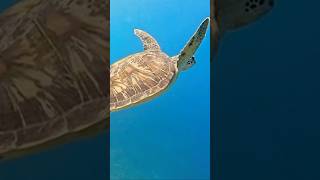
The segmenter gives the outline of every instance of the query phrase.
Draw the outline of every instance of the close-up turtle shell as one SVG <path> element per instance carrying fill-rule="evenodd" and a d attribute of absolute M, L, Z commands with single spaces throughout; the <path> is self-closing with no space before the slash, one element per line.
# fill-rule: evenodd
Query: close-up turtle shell
<path fill-rule="evenodd" d="M 104 129 L 109 113 L 109 26 L 107 9 L 109 5 L 107 1 L 99 0 L 88 1 L 78 0 L 71 1 L 65 0 L 29 0 L 18 2 L 4 11 L 0 16 L 0 142 L 0 156 L 4 157 L 10 152 L 23 152 L 30 148 L 35 148 L 47 143 L 72 136 L 99 124 L 104 124 Z"/>

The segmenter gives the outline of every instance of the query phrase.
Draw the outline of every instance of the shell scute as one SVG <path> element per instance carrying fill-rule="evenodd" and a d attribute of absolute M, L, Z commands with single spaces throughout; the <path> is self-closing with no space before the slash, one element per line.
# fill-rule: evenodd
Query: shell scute
<path fill-rule="evenodd" d="M 107 9 L 109 5 L 104 1 L 100 0 L 86 1 L 76 0 L 72 1 L 66 0 L 29 0 L 19 2 L 0 15 L 0 124 L 0 154 L 13 150 L 17 150 L 41 144 L 72 132 L 79 131 L 106 119 L 109 106 L 109 75 L 108 46 L 109 39 L 107 16 Z M 15 138 L 14 142 L 9 138 L 12 134 Z"/>
<path fill-rule="evenodd" d="M 174 61 L 170 59 L 167 55 L 161 52 L 151 52 L 147 51 L 139 53 L 127 57 L 117 62 L 111 66 L 110 96 L 110 104 L 111 112 L 123 108 L 128 107 L 137 103 L 143 102 L 157 95 L 163 91 L 167 88 L 174 78 L 177 72 L 176 66 Z"/>

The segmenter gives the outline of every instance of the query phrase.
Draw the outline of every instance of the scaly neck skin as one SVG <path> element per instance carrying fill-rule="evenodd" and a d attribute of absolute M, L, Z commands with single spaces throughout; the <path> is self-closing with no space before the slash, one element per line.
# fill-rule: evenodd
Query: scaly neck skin
<path fill-rule="evenodd" d="M 179 55 L 178 55 L 171 57 L 171 60 L 174 61 L 175 64 L 178 72 L 181 72 L 181 68 L 180 70 L 178 65 L 179 59 Z"/>
<path fill-rule="evenodd" d="M 176 63 L 177 63 L 179 59 L 179 55 L 177 55 L 170 58 L 175 62 Z"/>

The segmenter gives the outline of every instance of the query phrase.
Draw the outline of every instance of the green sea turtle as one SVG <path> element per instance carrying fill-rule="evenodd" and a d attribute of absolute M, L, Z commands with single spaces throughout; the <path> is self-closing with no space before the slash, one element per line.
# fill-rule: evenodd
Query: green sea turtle
<path fill-rule="evenodd" d="M 109 42 L 108 13 L 109 5 L 106 0 L 93 0 L 89 1 L 77 0 L 25 0 L 17 3 L 3 12 L 0 16 L 0 137 L 0 157 L 5 158 L 37 150 L 57 141 L 61 142 L 70 137 L 82 136 L 85 130 L 97 127 L 105 128 L 108 124 L 109 98 Z"/>
<path fill-rule="evenodd" d="M 211 3 L 211 13 L 213 17 L 211 21 L 211 35 L 212 41 L 211 48 L 215 51 L 217 50 L 219 41 L 226 32 L 232 31 L 240 28 L 252 23 L 261 18 L 269 12 L 273 8 L 275 0 L 213 0 Z"/>
<path fill-rule="evenodd" d="M 122 59 L 111 65 L 110 74 L 110 110 L 115 111 L 135 105 L 136 105 L 151 99 L 157 96 L 173 84 L 180 72 L 187 70 L 195 64 L 194 54 L 205 36 L 207 28 L 209 22 L 209 18 L 206 18 L 201 24 L 195 33 L 178 55 L 171 57 L 161 51 L 160 47 L 156 40 L 149 34 L 141 30 L 135 29 L 134 32 L 140 39 L 143 44 L 144 51 L 129 56 Z"/>

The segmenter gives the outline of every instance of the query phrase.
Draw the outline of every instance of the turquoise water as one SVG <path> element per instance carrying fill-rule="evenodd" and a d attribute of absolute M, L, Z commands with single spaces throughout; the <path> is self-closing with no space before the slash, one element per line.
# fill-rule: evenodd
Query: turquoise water
<path fill-rule="evenodd" d="M 206 36 L 196 55 L 197 63 L 194 67 L 183 73 L 169 91 L 153 101 L 144 104 L 137 107 L 112 114 L 111 131 L 111 179 L 122 177 L 124 179 L 169 179 L 209 179 L 209 110 L 210 106 L 209 63 L 209 36 Z M 143 29 L 151 33 L 158 41 L 164 51 L 170 55 L 176 55 L 184 45 L 204 18 L 209 16 L 209 1 L 167 1 L 125 1 L 113 0 L 111 6 L 111 62 L 143 49 L 140 42 L 133 34 L 134 27 Z M 63 145 L 41 152 L 10 161 L 0 162 L 0 180 L 18 180 L 22 179 L 33 180 L 43 179 L 47 180 L 68 179 L 86 180 L 91 179 L 108 179 L 107 168 L 108 137 L 105 133 L 94 138 L 89 138 Z M 6 9 L 13 1 L 0 2 L 0 9 Z"/>
<path fill-rule="evenodd" d="M 111 114 L 110 160 L 111 179 L 209 179 L 210 141 L 210 71 L 209 65 L 210 49 L 209 30 L 207 35 L 196 54 L 197 64 L 187 71 L 181 73 L 174 85 L 165 93 L 159 97 L 151 101 L 133 108 L 117 112 Z M 176 55 L 190 38 L 204 18 L 209 16 L 209 0 L 164 0 L 160 1 L 150 0 L 111 0 L 111 63 L 136 52 L 142 51 L 142 46 L 139 40 L 133 33 L 134 28 L 144 29 L 156 38 L 163 51 L 170 56 Z"/>

